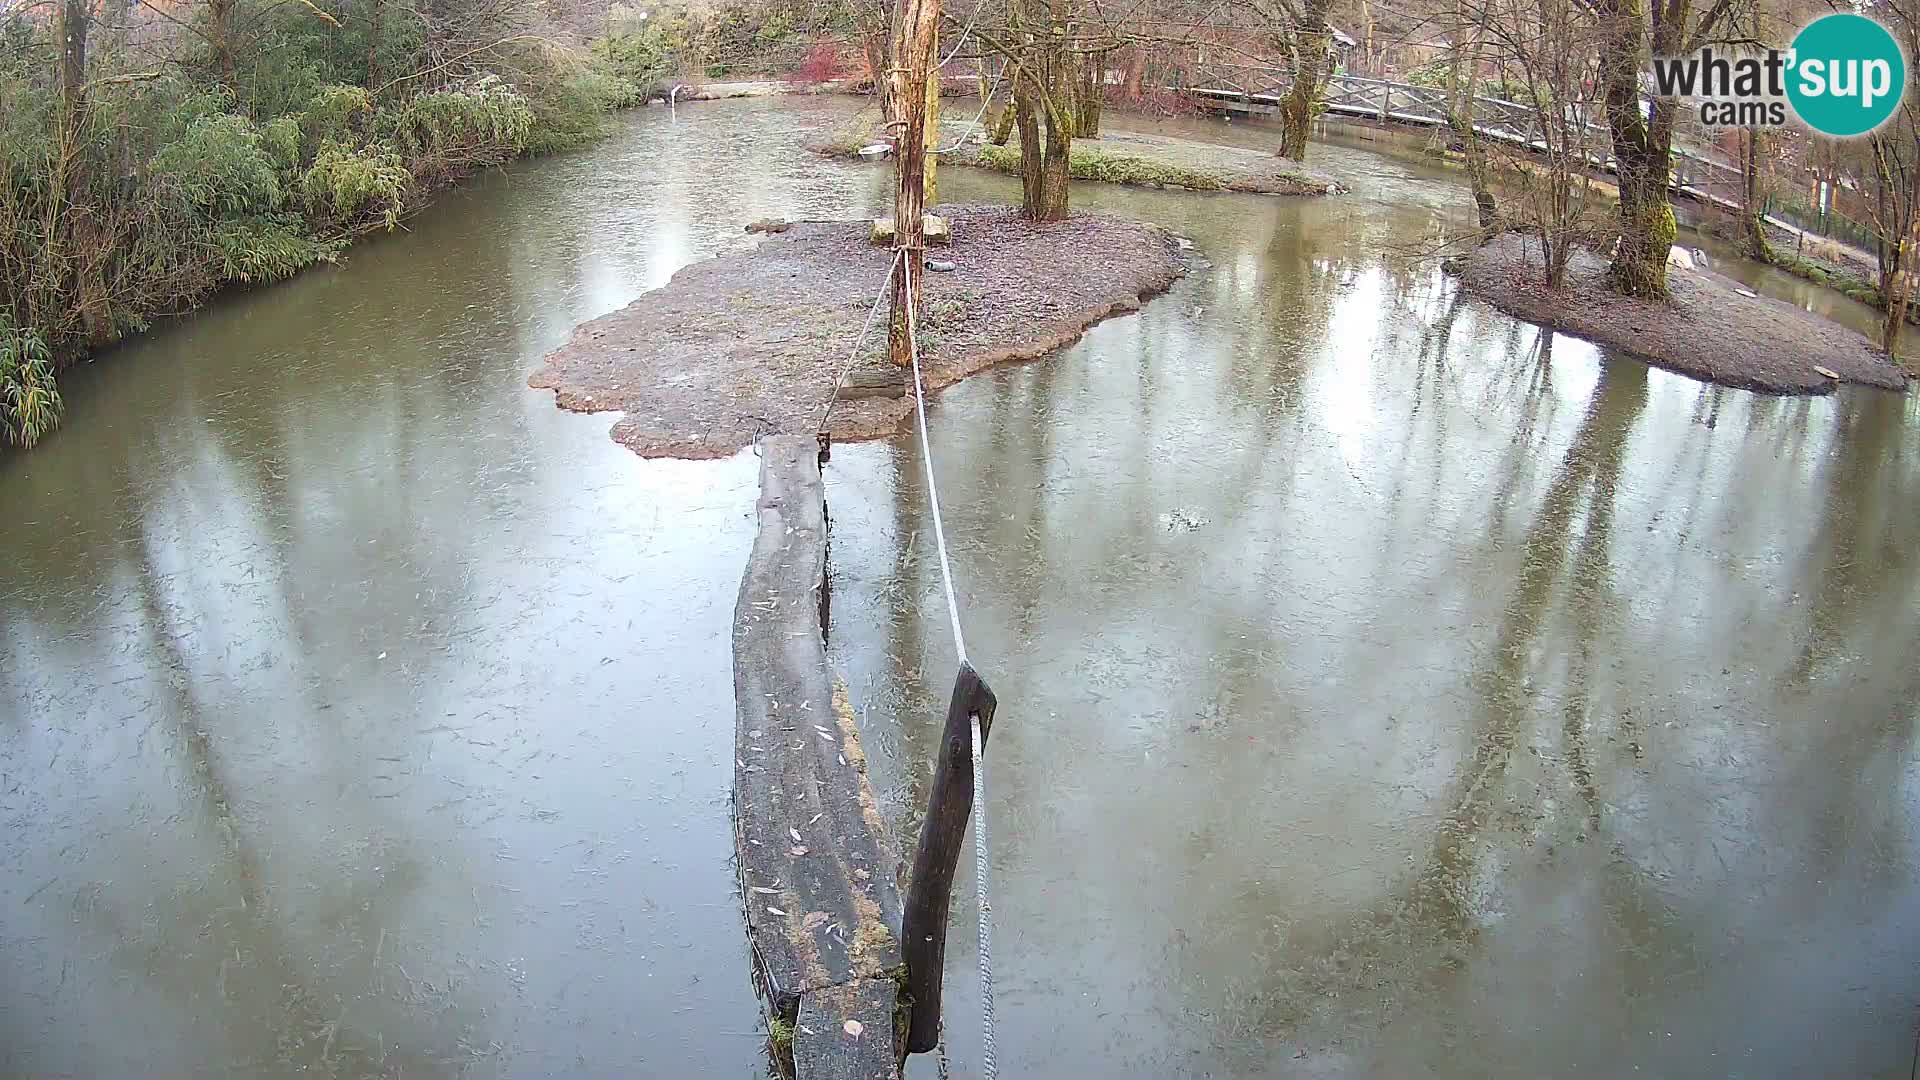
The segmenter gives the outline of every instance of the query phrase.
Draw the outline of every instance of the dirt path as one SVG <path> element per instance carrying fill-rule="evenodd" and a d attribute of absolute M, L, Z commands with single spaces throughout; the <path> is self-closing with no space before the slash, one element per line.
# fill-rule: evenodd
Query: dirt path
<path fill-rule="evenodd" d="M 812 434 L 885 277 L 892 253 L 868 244 L 869 222 L 800 222 L 753 250 L 697 262 L 619 311 L 585 323 L 530 376 L 530 386 L 555 390 L 559 406 L 580 412 L 625 411 L 612 432 L 615 439 L 644 456 L 703 458 L 729 455 L 764 433 Z M 1088 326 L 1166 289 L 1185 269 L 1177 241 L 1164 228 L 1084 214 L 1063 222 L 1036 226 L 1006 207 L 940 207 L 953 224 L 954 245 L 929 256 L 957 264 L 953 273 L 926 273 L 922 362 L 932 390 L 1001 362 L 1038 357 L 1075 340 Z M 905 397 L 868 397 L 834 403 L 829 428 L 837 441 L 882 437 L 896 432 L 912 407 Z M 856 365 L 862 372 L 886 368 L 884 311 Z"/>
<path fill-rule="evenodd" d="M 1904 392 L 1908 376 L 1863 335 L 1778 300 L 1743 294 L 1737 282 L 1710 271 L 1669 270 L 1670 304 L 1624 298 L 1605 286 L 1606 263 L 1593 251 L 1578 251 L 1568 269 L 1567 287 L 1557 293 L 1544 287 L 1538 244 L 1507 232 L 1451 264 L 1467 290 L 1515 316 L 1578 336 L 1658 366 L 1717 383 L 1771 393 L 1827 394 L 1840 380 Z M 1837 379 L 1815 369 L 1827 368 Z"/>

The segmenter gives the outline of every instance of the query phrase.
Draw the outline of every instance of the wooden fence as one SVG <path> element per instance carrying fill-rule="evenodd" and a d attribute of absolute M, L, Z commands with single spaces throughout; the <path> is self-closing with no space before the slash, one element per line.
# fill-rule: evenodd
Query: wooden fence
<path fill-rule="evenodd" d="M 1330 115 L 1430 127 L 1449 125 L 1446 89 L 1341 74 L 1331 77 L 1326 96 L 1326 112 Z M 1738 213 L 1745 179 L 1739 165 L 1711 147 L 1676 145 L 1672 148 L 1673 191 Z M 1473 128 L 1485 138 L 1544 153 L 1548 145 L 1532 108 L 1519 102 L 1477 95 L 1470 100 Z M 1273 82 L 1271 72 L 1248 72 L 1266 77 L 1267 82 L 1251 81 L 1242 86 L 1180 86 L 1167 88 L 1190 96 L 1205 108 L 1256 115 L 1275 113 L 1287 88 L 1285 81 Z M 1584 118 L 1588 164 L 1599 171 L 1615 172 L 1609 130 L 1595 119 Z M 1802 231 L 1798 226 L 1768 215 L 1768 223 L 1798 236 Z"/>

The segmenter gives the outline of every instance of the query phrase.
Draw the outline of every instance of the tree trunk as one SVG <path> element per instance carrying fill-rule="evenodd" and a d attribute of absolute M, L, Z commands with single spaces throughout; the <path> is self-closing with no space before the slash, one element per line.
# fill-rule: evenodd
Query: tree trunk
<path fill-rule="evenodd" d="M 1912 190 L 1902 204 L 1907 215 L 1894 252 L 1889 260 L 1892 270 L 1883 283 L 1883 294 L 1886 304 L 1882 327 L 1882 347 L 1890 357 L 1895 355 L 1915 288 L 1914 260 L 1920 249 L 1920 201 L 1920 190 Z M 1920 174 L 1916 174 L 1915 186 L 1920 189 Z"/>
<path fill-rule="evenodd" d="M 1491 169 L 1486 151 L 1472 122 L 1473 74 L 1478 69 L 1478 40 L 1473 38 L 1467 44 L 1464 58 L 1467 75 L 1464 95 L 1461 86 L 1462 57 L 1458 45 L 1450 52 L 1447 93 L 1448 109 L 1447 118 L 1450 129 L 1462 145 L 1465 163 L 1481 229 L 1492 229 L 1497 219 L 1497 205 L 1491 184 Z M 1456 1 L 1456 17 L 1462 25 L 1466 25 L 1462 3 Z"/>
<path fill-rule="evenodd" d="M 368 37 L 366 51 L 367 85 L 370 89 L 382 86 L 378 53 L 383 37 L 383 11 L 385 0 L 368 0 Z"/>
<path fill-rule="evenodd" d="M 1067 219 L 1069 210 L 1070 155 L 1073 133 L 1071 121 L 1057 122 L 1055 118 L 1065 111 L 1064 108 L 1049 114 L 1045 152 L 1042 160 L 1038 204 L 1027 216 L 1038 221 L 1055 221 Z"/>
<path fill-rule="evenodd" d="M 1004 105 L 993 115 L 988 127 L 988 138 L 993 145 L 1004 147 L 1009 141 L 1015 128 L 1016 110 L 1010 102 Z"/>
<path fill-rule="evenodd" d="M 235 0 L 209 0 L 208 6 L 209 26 L 209 41 L 214 51 L 220 85 L 237 99 L 237 81 L 232 39 L 233 11 Z"/>
<path fill-rule="evenodd" d="M 1332 36 L 1326 20 L 1331 0 L 1307 0 L 1302 7 L 1300 24 L 1293 29 L 1294 70 L 1292 83 L 1280 106 L 1282 133 L 1279 155 L 1297 161 L 1305 161 L 1312 123 L 1322 107 L 1322 93 L 1331 70 L 1330 52 Z"/>
<path fill-rule="evenodd" d="M 1764 215 L 1767 197 L 1762 174 L 1763 146 L 1764 133 L 1758 128 L 1745 131 L 1743 162 L 1743 201 L 1742 214 L 1744 255 L 1762 262 L 1771 262 L 1772 254 L 1765 230 Z"/>
<path fill-rule="evenodd" d="M 889 356 L 896 365 L 907 366 L 911 361 L 909 319 L 920 305 L 927 158 L 929 82 L 938 76 L 934 60 L 941 0 L 899 0 L 890 76 L 894 80 L 893 95 L 900 117 L 896 144 L 894 220 L 895 247 L 904 263 L 894 275 L 889 330 Z"/>
<path fill-rule="evenodd" d="M 92 15 L 89 0 L 62 0 L 58 12 L 60 107 L 57 155 L 60 192 L 65 203 L 64 256 L 72 275 L 71 291 L 87 344 L 94 346 L 105 344 L 112 336 L 110 304 L 105 282 L 104 265 L 109 254 L 106 236 L 93 204 L 95 167 L 92 148 L 88 144 L 89 106 L 86 90 L 87 45 Z"/>
<path fill-rule="evenodd" d="M 1676 103 L 1669 99 L 1653 98 L 1647 115 L 1642 113 L 1638 77 L 1647 40 L 1643 0 L 1600 0 L 1597 8 L 1610 27 L 1603 60 L 1606 111 L 1614 152 L 1620 196 L 1620 239 L 1614 253 L 1609 275 L 1614 288 L 1630 296 L 1653 299 L 1666 297 L 1667 256 L 1678 232 L 1670 201 L 1671 145 Z M 1656 53 L 1664 47 L 1671 53 L 1675 40 L 1654 41 Z M 1668 27 L 1662 38 L 1676 38 L 1680 29 Z"/>
<path fill-rule="evenodd" d="M 1106 65 L 1101 55 L 1089 55 L 1082 61 L 1076 96 L 1076 111 L 1073 135 L 1077 138 L 1098 138 L 1100 134 L 1101 117 L 1104 100 Z"/>
<path fill-rule="evenodd" d="M 862 50 L 873 84 L 873 91 L 881 114 L 883 129 L 891 133 L 893 124 L 896 120 L 891 82 L 887 69 L 890 44 L 884 27 L 878 27 L 869 32 L 863 40 Z"/>
<path fill-rule="evenodd" d="M 1019 135 L 1021 162 L 1020 170 L 1023 189 L 1022 208 L 1024 217 L 1036 217 L 1041 204 L 1042 168 L 1043 148 L 1040 135 L 1036 94 L 1032 78 L 1024 63 L 1016 74 L 1014 89 L 1014 116 Z"/>
<path fill-rule="evenodd" d="M 937 64 L 930 64 L 924 88 L 925 101 L 924 140 L 925 155 L 923 168 L 924 182 L 923 202 L 925 207 L 931 208 L 937 201 L 937 172 L 939 157 L 934 151 L 938 147 L 940 137 L 941 77 Z M 938 51 L 936 34 L 934 47 L 936 55 Z"/>

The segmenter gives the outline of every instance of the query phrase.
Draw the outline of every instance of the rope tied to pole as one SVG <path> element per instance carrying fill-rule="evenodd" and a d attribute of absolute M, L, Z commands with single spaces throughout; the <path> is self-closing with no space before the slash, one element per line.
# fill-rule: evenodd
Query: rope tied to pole
<path fill-rule="evenodd" d="M 995 1080 L 997 1073 L 995 1050 L 991 947 L 991 905 L 989 897 L 989 848 L 983 751 L 985 737 L 980 710 L 974 709 L 969 716 L 972 774 L 972 825 L 974 840 L 977 916 L 977 952 L 981 1007 L 982 1075 L 986 1080 Z M 907 339 L 920 444 L 945 599 L 961 674 L 960 686 L 970 679 L 984 696 L 986 715 L 992 717 L 992 695 L 974 675 L 967 654 L 940 507 L 924 402 L 926 391 L 917 340 L 917 319 L 911 299 L 906 306 Z M 916 258 L 909 256 L 901 264 L 906 277 L 907 295 L 912 298 Z"/>
<path fill-rule="evenodd" d="M 893 259 L 864 325 L 831 388 L 816 424 L 816 431 L 824 441 L 828 435 L 827 422 L 838 395 L 860 354 L 861 349 L 881 309 L 889 298 L 894 274 L 904 262 L 903 251 L 897 248 Z"/>

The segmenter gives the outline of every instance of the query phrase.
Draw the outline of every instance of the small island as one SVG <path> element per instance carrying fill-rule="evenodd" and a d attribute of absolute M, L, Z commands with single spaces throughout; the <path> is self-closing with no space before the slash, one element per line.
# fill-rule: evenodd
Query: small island
<path fill-rule="evenodd" d="M 893 251 L 871 244 L 872 221 L 793 222 L 753 248 L 692 264 L 626 307 L 583 324 L 529 379 L 530 386 L 554 390 L 560 407 L 579 412 L 623 411 L 612 436 L 641 455 L 708 458 L 730 455 L 762 435 L 826 430 L 838 441 L 893 435 L 913 408 L 899 389 L 834 400 L 842 372 L 889 377 L 884 319 L 877 319 L 854 356 L 854 345 L 886 278 Z M 952 270 L 924 273 L 921 363 L 931 391 L 1003 362 L 1036 358 L 1070 343 L 1088 327 L 1163 291 L 1186 270 L 1179 241 L 1163 227 L 1080 213 L 1060 222 L 1032 223 L 1011 207 L 966 205 L 937 208 L 951 226 L 952 243 L 929 259 Z"/>
<path fill-rule="evenodd" d="M 1862 334 L 1782 301 L 1753 294 L 1729 278 L 1702 267 L 1669 269 L 1666 301 L 1626 296 L 1607 285 L 1607 261 L 1588 247 L 1573 250 L 1562 289 L 1546 287 L 1539 242 L 1517 231 L 1499 234 L 1448 264 L 1466 291 L 1519 318 L 1574 335 L 1656 366 L 1729 386 L 1777 394 L 1818 394 L 1831 392 L 1840 381 L 1903 392 L 1908 376 L 1887 354 Z"/>

